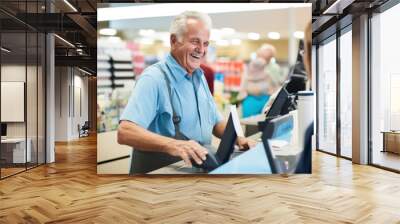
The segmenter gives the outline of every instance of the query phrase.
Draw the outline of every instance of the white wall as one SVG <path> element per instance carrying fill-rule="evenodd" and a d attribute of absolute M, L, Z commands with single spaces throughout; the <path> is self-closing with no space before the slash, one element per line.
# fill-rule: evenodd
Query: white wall
<path fill-rule="evenodd" d="M 32 66 L 25 67 L 25 65 L 11 64 L 7 65 L 2 65 L 1 68 L 1 81 L 15 81 L 24 82 L 26 83 L 25 77 L 26 73 L 26 68 L 27 70 L 29 75 L 32 71 L 37 68 L 35 68 Z M 7 136 L 10 137 L 25 137 L 25 123 L 27 122 L 7 122 Z M 31 93 L 28 92 L 27 96 L 30 97 L 36 96 L 36 91 L 35 89 L 35 94 Z M 28 113 L 28 121 L 29 121 L 33 120 L 30 113 L 29 115 Z M 27 99 L 29 103 L 33 100 Z M 7 108 L 0 108 L 3 110 L 7 110 Z M 31 128 L 31 125 L 27 126 Z M 30 137 L 29 134 L 28 137 Z"/>
<path fill-rule="evenodd" d="M 66 67 L 56 67 L 55 70 L 55 141 L 68 141 L 68 120 L 69 114 L 68 109 L 69 105 L 68 102 L 69 98 L 68 94 L 69 90 L 68 91 L 70 80 L 69 82 L 69 77 L 68 73 L 69 69 Z"/>
<path fill-rule="evenodd" d="M 75 68 L 69 67 L 56 67 L 56 77 L 55 110 L 56 129 L 55 140 L 58 141 L 67 141 L 79 138 L 78 128 L 78 124 L 83 125 L 88 119 L 88 78 L 83 76 L 81 72 Z M 80 104 L 81 106 L 82 113 L 80 113 L 79 108 Z"/>
<path fill-rule="evenodd" d="M 75 75 L 77 70 L 75 70 L 74 81 L 74 107 L 75 113 L 73 113 L 74 117 L 72 121 L 72 125 L 73 129 L 72 130 L 73 136 L 78 136 L 78 130 L 77 128 L 78 124 L 83 125 L 85 121 L 88 121 L 88 78 L 79 75 Z"/>
<path fill-rule="evenodd" d="M 2 65 L 1 68 L 1 80 L 4 81 L 20 81 L 25 82 L 26 67 L 21 65 Z M 23 122 L 9 122 L 11 123 L 7 123 L 7 136 L 10 137 L 25 137 L 25 123 Z M 6 108 L 1 108 L 1 110 L 4 110 L 8 108 Z"/>

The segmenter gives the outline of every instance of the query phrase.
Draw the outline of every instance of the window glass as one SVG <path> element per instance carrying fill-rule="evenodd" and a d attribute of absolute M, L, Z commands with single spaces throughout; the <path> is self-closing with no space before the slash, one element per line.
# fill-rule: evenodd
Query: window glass
<path fill-rule="evenodd" d="M 336 41 L 334 36 L 332 40 L 326 43 L 319 46 L 318 51 L 318 118 L 319 116 L 318 123 L 319 132 L 318 135 L 318 149 L 332 153 L 336 153 Z"/>
<path fill-rule="evenodd" d="M 400 111 L 400 65 L 398 61 L 398 54 L 400 51 L 400 46 L 398 42 L 400 38 L 400 32 L 392 27 L 398 27 L 398 21 L 400 21 L 400 3 L 384 12 L 373 16 L 371 20 L 372 37 L 371 38 L 372 43 L 371 56 L 372 63 L 371 86 L 371 112 L 370 110 L 372 124 L 370 125 L 371 129 L 372 145 L 372 163 L 393 169 L 400 170 Z"/>
<path fill-rule="evenodd" d="M 341 35 L 340 40 L 340 103 L 341 139 L 341 145 L 340 149 L 341 151 L 341 155 L 350 158 L 352 157 L 352 34 L 351 30 Z"/>

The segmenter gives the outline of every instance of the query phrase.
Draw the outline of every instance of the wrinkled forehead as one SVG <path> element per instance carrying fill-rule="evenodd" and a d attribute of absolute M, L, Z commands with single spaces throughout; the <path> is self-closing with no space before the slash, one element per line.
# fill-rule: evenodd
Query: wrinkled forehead
<path fill-rule="evenodd" d="M 204 22 L 201 21 L 193 18 L 189 18 L 187 21 L 184 35 L 189 36 L 202 36 L 208 38 L 209 38 L 210 31 Z"/>

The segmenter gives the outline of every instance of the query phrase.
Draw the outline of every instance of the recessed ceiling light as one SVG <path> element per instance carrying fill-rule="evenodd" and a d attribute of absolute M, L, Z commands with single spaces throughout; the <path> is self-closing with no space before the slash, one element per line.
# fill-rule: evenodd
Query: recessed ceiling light
<path fill-rule="evenodd" d="M 252 32 L 247 34 L 248 39 L 255 40 L 259 40 L 260 39 L 260 35 L 261 34 Z"/>
<path fill-rule="evenodd" d="M 141 38 L 140 41 L 140 43 L 146 45 L 150 45 L 154 44 L 154 39 L 150 38 Z"/>
<path fill-rule="evenodd" d="M 162 41 L 164 47 L 170 47 L 170 43 L 165 41 Z"/>
<path fill-rule="evenodd" d="M 280 38 L 280 33 L 276 32 L 269 32 L 267 36 L 268 36 L 268 38 L 275 40 L 281 39 Z"/>
<path fill-rule="evenodd" d="M 164 47 L 170 47 L 170 39 L 169 34 L 164 34 L 166 35 L 160 35 L 160 39 L 162 42 Z"/>
<path fill-rule="evenodd" d="M 89 75 L 89 76 L 93 75 L 91 73 L 78 67 L 78 71 L 79 70 L 84 73 Z"/>
<path fill-rule="evenodd" d="M 7 53 L 10 53 L 12 51 L 6 48 L 2 47 L 0 48 L 2 52 L 3 51 Z"/>
<path fill-rule="evenodd" d="M 111 28 L 102 28 L 104 29 L 100 29 L 99 33 L 102 35 L 111 36 L 113 36 L 117 34 L 117 31 L 115 29 Z"/>
<path fill-rule="evenodd" d="M 232 35 L 236 32 L 235 31 L 233 28 L 222 28 L 221 31 L 224 35 L 229 35 L 227 36 Z"/>
<path fill-rule="evenodd" d="M 341 14 L 343 13 L 342 11 L 344 10 L 340 10 L 340 5 L 342 5 L 342 7 L 347 4 L 351 3 L 351 1 L 347 1 L 337 0 L 336 2 L 335 0 L 333 4 L 332 4 L 322 13 L 323 15 L 331 13 L 334 14 Z"/>
<path fill-rule="evenodd" d="M 74 45 L 65 39 L 60 36 L 56 34 L 53 35 L 68 45 L 74 48 L 75 48 L 75 45 Z"/>
<path fill-rule="evenodd" d="M 108 41 L 115 43 L 117 43 L 121 42 L 121 38 L 117 36 L 110 36 L 109 38 L 108 36 Z"/>
<path fill-rule="evenodd" d="M 216 43 L 216 45 L 221 46 L 229 46 L 229 41 L 228 40 L 220 39 L 222 40 L 217 40 Z"/>
<path fill-rule="evenodd" d="M 67 1 L 69 0 L 64 0 L 64 1 L 73 11 L 78 12 L 78 10 L 69 2 Z"/>
<path fill-rule="evenodd" d="M 221 31 L 217 29 L 212 29 L 211 32 L 210 36 L 210 40 L 215 41 L 220 40 L 221 38 Z"/>
<path fill-rule="evenodd" d="M 155 31 L 152 29 L 140 29 L 139 31 L 139 35 L 144 36 L 151 36 L 155 34 Z"/>
<path fill-rule="evenodd" d="M 241 44 L 241 40 L 239 39 L 232 39 L 231 43 L 233 44 L 231 45 L 240 45 Z"/>

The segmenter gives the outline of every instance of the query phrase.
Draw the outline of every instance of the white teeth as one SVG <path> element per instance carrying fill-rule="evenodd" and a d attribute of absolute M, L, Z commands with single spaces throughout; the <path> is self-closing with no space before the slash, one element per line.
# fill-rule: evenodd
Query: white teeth
<path fill-rule="evenodd" d="M 197 59 L 200 59 L 200 55 L 197 55 L 191 54 L 191 56 Z"/>

